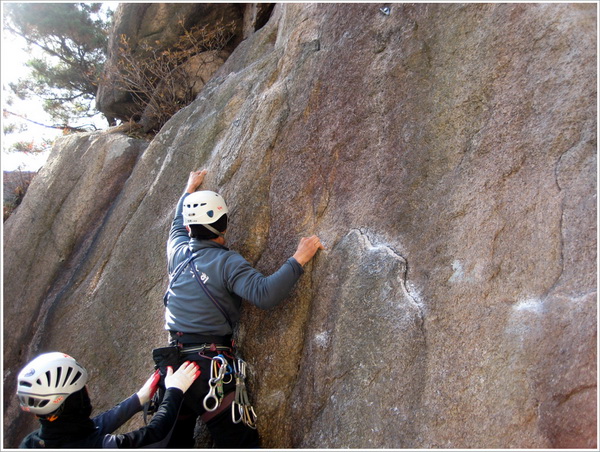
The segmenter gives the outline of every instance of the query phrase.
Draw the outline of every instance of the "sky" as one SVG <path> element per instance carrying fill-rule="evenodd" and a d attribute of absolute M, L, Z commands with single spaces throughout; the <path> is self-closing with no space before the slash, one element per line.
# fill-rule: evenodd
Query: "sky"
<path fill-rule="evenodd" d="M 53 123 L 49 117 L 42 109 L 40 100 L 19 101 L 10 106 L 6 105 L 6 93 L 4 89 L 6 84 L 28 75 L 29 71 L 25 64 L 31 56 L 27 50 L 24 40 L 2 30 L 2 41 L 0 57 L 1 61 L 2 103 L 3 110 L 7 109 L 15 113 L 26 116 L 30 120 L 43 124 L 52 125 Z M 3 171 L 10 171 L 20 169 L 24 171 L 38 171 L 43 165 L 48 157 L 50 152 L 39 154 L 25 154 L 21 152 L 8 151 L 14 143 L 20 141 L 41 143 L 44 139 L 53 140 L 62 135 L 62 131 L 33 124 L 29 122 L 19 120 L 14 117 L 5 117 L 1 114 L 2 132 L 6 123 L 13 122 L 27 123 L 27 131 L 21 133 L 1 134 L 2 146 L 1 162 Z M 107 122 L 99 114 L 95 124 L 99 128 L 107 128 Z M 119 2 L 104 2 L 110 4 L 114 8 Z M 3 17 L 5 2 L 1 2 Z M 88 118 L 84 123 L 90 123 Z"/>
<path fill-rule="evenodd" d="M 20 101 L 17 105 L 6 106 L 6 95 L 4 87 L 8 82 L 15 81 L 19 78 L 27 75 L 28 69 L 25 65 L 29 55 L 21 48 L 25 45 L 18 39 L 3 31 L 1 53 L 2 107 L 10 110 L 18 114 L 23 114 L 34 121 L 50 124 L 48 117 L 42 109 L 39 102 L 31 101 Z M 60 135 L 59 131 L 48 129 L 44 127 L 27 124 L 28 130 L 25 132 L 6 135 L 2 132 L 2 167 L 3 171 L 20 169 L 30 171 L 38 171 L 48 157 L 48 153 L 37 155 L 28 155 L 21 153 L 7 151 L 14 142 L 21 141 L 39 141 L 43 138 L 52 139 Z M 9 122 L 22 122 L 2 115 L 2 126 Z"/>

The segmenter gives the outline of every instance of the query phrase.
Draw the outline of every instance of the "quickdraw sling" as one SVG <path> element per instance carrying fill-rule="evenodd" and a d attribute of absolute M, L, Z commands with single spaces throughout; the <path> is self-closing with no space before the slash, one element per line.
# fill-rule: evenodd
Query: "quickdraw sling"
<path fill-rule="evenodd" d="M 235 397 L 231 404 L 231 410 L 232 422 L 235 424 L 242 422 L 247 426 L 253 429 L 257 429 L 257 416 L 250 402 L 247 392 L 245 383 L 247 362 L 238 357 L 233 360 L 233 370 L 223 355 L 220 354 L 212 358 L 212 362 L 209 383 L 209 391 L 203 401 L 203 406 L 207 412 L 213 412 L 219 408 L 224 397 L 223 385 L 229 383 L 235 377 L 236 384 Z M 230 377 L 228 381 L 224 381 L 226 377 Z"/>

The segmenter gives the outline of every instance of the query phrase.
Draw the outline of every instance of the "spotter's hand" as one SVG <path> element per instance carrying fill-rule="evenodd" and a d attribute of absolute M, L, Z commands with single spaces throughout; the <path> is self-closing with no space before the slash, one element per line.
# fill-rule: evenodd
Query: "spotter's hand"
<path fill-rule="evenodd" d="M 160 374 L 157 369 L 150 377 L 143 386 L 137 393 L 141 405 L 143 405 L 150 400 L 153 396 L 157 389 L 160 378 Z"/>
<path fill-rule="evenodd" d="M 172 387 L 181 389 L 185 393 L 200 374 L 199 366 L 194 362 L 185 361 L 174 374 L 173 369 L 170 365 L 167 369 L 167 374 L 165 378 L 165 387 L 170 388 Z"/>

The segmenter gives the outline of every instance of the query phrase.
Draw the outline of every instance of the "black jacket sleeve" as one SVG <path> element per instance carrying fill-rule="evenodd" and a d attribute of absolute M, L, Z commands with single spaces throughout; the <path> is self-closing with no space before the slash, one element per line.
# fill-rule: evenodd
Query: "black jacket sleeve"
<path fill-rule="evenodd" d="M 137 394 L 134 394 L 127 399 L 123 401 L 111 409 L 93 418 L 93 421 L 97 428 L 99 434 L 109 434 L 113 432 L 130 419 L 135 414 L 141 410 L 141 406 Z"/>
<path fill-rule="evenodd" d="M 168 388 L 162 402 L 158 410 L 148 425 L 132 432 L 116 435 L 106 435 L 102 444 L 102 448 L 164 448 L 169 440 L 183 400 L 183 391 L 177 388 Z"/>

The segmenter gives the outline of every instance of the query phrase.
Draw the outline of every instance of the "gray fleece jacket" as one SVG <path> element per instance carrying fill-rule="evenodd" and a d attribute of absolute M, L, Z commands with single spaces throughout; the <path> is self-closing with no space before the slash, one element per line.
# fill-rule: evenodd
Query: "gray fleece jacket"
<path fill-rule="evenodd" d="M 292 256 L 276 272 L 267 277 L 256 270 L 239 254 L 210 240 L 190 239 L 183 222 L 183 201 L 188 194 L 184 194 L 179 200 L 167 243 L 168 272 L 172 273 L 175 268 L 188 257 L 190 250 L 197 255 L 193 262 L 213 297 L 217 299 L 226 311 L 234 324 L 239 320 L 242 298 L 262 309 L 269 309 L 277 305 L 286 298 L 294 285 L 303 273 L 302 267 Z M 178 332 L 225 336 L 232 334 L 231 328 L 223 315 L 204 292 L 188 266 L 172 284 L 168 297 L 168 302 L 165 313 L 165 329 Z"/>

